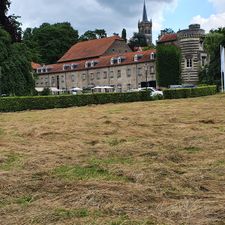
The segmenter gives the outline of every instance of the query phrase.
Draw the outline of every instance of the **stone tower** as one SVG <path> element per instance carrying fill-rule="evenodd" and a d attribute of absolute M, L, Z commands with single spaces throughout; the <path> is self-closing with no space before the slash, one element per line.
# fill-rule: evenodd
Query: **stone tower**
<path fill-rule="evenodd" d="M 138 24 L 139 34 L 143 34 L 146 38 L 147 43 L 148 45 L 152 45 L 152 20 L 149 21 L 148 19 L 146 7 L 145 0 L 144 2 L 143 13 L 143 17 L 141 22 L 140 20 Z"/>
<path fill-rule="evenodd" d="M 205 31 L 201 28 L 199 24 L 193 24 L 189 26 L 189 29 L 181 30 L 177 33 L 178 40 L 181 51 L 182 58 L 181 61 L 181 67 L 182 69 L 181 74 L 182 78 L 182 82 L 185 83 L 197 84 L 199 80 L 199 72 L 207 63 L 207 59 L 208 57 L 206 52 L 204 51 L 203 44 L 205 36 Z"/>

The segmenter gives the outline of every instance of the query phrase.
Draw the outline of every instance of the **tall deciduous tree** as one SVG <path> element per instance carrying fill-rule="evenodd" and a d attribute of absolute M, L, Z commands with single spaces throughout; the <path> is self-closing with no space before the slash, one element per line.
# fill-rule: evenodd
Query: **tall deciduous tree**
<path fill-rule="evenodd" d="M 157 81 L 159 86 L 163 87 L 167 87 L 170 85 L 177 85 L 181 83 L 181 71 L 180 67 L 181 55 L 180 49 L 175 46 L 169 45 L 158 45 L 157 48 Z"/>
<path fill-rule="evenodd" d="M 147 47 L 147 41 L 145 35 L 138 33 L 134 33 L 133 37 L 130 39 L 128 44 L 132 50 L 133 49 L 136 47 Z"/>
<path fill-rule="evenodd" d="M 1 70 L 0 75 L 0 92 L 5 94 L 12 95 L 28 95 L 33 94 L 34 90 L 34 80 L 32 75 L 31 66 L 30 52 L 29 51 L 24 44 L 20 43 L 11 43 L 11 39 L 9 34 L 7 32 L 0 28 L 0 66 Z"/>
<path fill-rule="evenodd" d="M 13 15 L 11 15 L 7 16 L 8 11 L 11 3 L 11 1 L 7 0 L 0 0 L 0 26 L 8 32 L 11 36 L 12 41 L 15 42 L 20 42 L 21 40 L 22 30 L 20 26 L 21 25 L 18 21 L 17 19 L 20 17 Z"/>
<path fill-rule="evenodd" d="M 31 50 L 32 54 L 32 59 L 37 62 L 45 64 L 49 64 L 54 63 L 65 54 L 65 53 L 73 44 L 77 43 L 78 39 L 78 31 L 73 28 L 70 23 L 64 22 L 66 23 L 57 23 L 52 25 L 47 23 L 42 24 L 39 28 L 27 28 L 24 33 L 23 38 L 25 45 Z"/>
<path fill-rule="evenodd" d="M 225 46 L 225 28 L 218 28 L 220 29 L 210 31 L 210 33 L 206 35 L 205 41 L 204 42 L 204 46 L 206 50 L 210 57 L 210 61 L 208 65 L 201 71 L 200 76 L 200 83 L 211 84 L 217 84 L 219 87 L 221 78 L 220 59 L 220 45 L 221 45 Z"/>
<path fill-rule="evenodd" d="M 107 37 L 107 34 L 105 30 L 103 29 L 97 29 L 93 31 L 91 30 L 86 31 L 83 35 L 80 36 L 79 41 L 85 41 L 97 39 L 103 38 Z"/>

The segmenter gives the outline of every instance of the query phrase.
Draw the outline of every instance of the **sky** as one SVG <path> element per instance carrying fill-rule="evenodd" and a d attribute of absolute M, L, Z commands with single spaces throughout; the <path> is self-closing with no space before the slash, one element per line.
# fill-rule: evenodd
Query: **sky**
<path fill-rule="evenodd" d="M 46 22 L 50 23 L 63 22 L 70 22 L 74 28 L 78 30 L 80 35 L 88 30 L 101 29 L 105 29 L 110 37 L 113 33 L 117 33 L 121 34 L 122 29 L 126 27 L 128 37 L 132 36 L 133 32 L 137 32 L 138 28 L 137 26 L 138 22 L 142 17 L 143 5 L 143 0 L 60 0 L 12 0 L 11 8 L 9 13 L 21 16 L 20 20 L 23 25 L 23 29 L 30 27 L 37 27 Z M 167 28 L 172 28 L 175 32 L 181 29 L 185 29 L 192 23 L 199 23 L 208 32 L 209 30 L 224 26 L 225 28 L 225 0 L 146 0 L 148 18 L 153 20 L 153 40 L 156 40 L 161 30 Z"/>

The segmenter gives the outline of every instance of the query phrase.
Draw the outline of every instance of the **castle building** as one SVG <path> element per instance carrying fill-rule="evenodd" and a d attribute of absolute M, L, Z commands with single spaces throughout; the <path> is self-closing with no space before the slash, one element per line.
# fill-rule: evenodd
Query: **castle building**
<path fill-rule="evenodd" d="M 208 57 L 206 52 L 204 50 L 204 44 L 203 46 L 205 35 L 205 31 L 201 28 L 199 24 L 191 24 L 188 29 L 181 30 L 179 31 L 175 34 L 162 34 L 157 42 L 158 45 L 162 44 L 167 45 L 175 45 L 181 49 L 181 73 L 182 83 L 187 84 L 198 84 L 199 80 L 199 73 L 202 68 L 206 65 L 208 61 Z"/>
<path fill-rule="evenodd" d="M 58 89 L 59 90 L 68 91 L 74 88 L 89 89 L 101 86 L 107 86 L 112 88 L 116 92 L 125 92 L 142 87 L 149 86 L 156 86 L 156 70 L 155 66 L 156 54 L 156 49 L 140 52 L 132 52 L 126 42 L 118 36 L 113 36 L 111 37 L 87 41 L 78 43 L 71 47 L 65 54 L 56 64 L 44 65 L 35 68 L 38 78 L 36 81 L 36 88 L 40 90 L 40 89 L 45 87 Z"/>
<path fill-rule="evenodd" d="M 152 45 L 152 20 L 148 20 L 147 12 L 146 8 L 146 4 L 144 0 L 143 15 L 142 20 L 138 22 L 138 24 L 139 34 L 140 34 L 144 35 L 146 39 L 147 45 Z"/>

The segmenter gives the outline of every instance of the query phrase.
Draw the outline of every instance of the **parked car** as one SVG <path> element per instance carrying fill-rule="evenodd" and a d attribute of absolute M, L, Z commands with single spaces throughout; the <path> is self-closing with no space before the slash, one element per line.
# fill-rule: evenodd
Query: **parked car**
<path fill-rule="evenodd" d="M 142 91 L 146 91 L 146 88 L 149 92 L 150 91 L 152 97 L 159 96 L 163 96 L 163 92 L 155 89 L 156 88 L 151 87 L 147 87 L 147 89 L 145 86 L 144 88 L 140 88 L 137 90 Z"/>
<path fill-rule="evenodd" d="M 71 89 L 70 90 L 70 91 L 72 95 L 76 95 L 82 91 L 83 89 L 76 87 Z"/>

